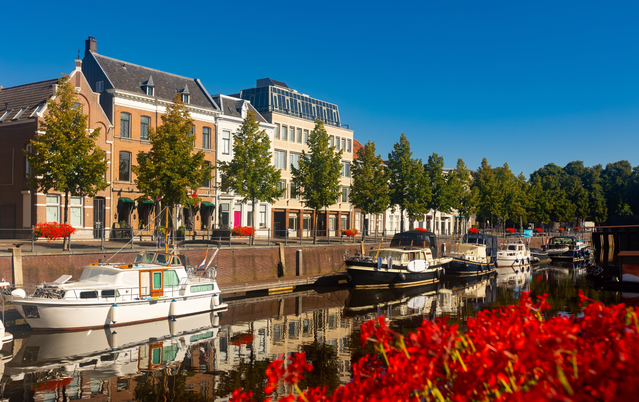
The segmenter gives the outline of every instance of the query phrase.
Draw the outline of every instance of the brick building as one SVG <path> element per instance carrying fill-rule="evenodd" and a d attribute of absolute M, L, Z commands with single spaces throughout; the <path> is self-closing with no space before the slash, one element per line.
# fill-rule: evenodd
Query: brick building
<path fill-rule="evenodd" d="M 94 91 L 100 94 L 100 104 L 114 127 L 113 135 L 109 137 L 110 152 L 116 168 L 112 169 L 109 181 L 111 185 L 105 205 L 99 206 L 111 219 L 112 224 L 129 225 L 136 229 L 156 227 L 153 222 L 154 200 L 139 202 L 135 201 L 140 195 L 131 166 L 136 164 L 136 156 L 139 151 L 149 151 L 151 147 L 148 137 L 149 128 L 156 128 L 162 124 L 161 117 L 176 95 L 180 95 L 194 122 L 193 135 L 196 151 L 204 151 L 206 162 L 215 165 L 215 145 L 216 120 L 220 113 L 220 109 L 199 80 L 185 77 L 119 60 L 98 54 L 96 38 L 90 37 L 86 41 L 85 54 L 82 65 L 82 70 Z M 206 230 L 211 227 L 215 209 L 214 200 L 215 195 L 214 184 L 212 178 L 197 189 L 202 205 L 194 220 L 194 230 Z M 187 208 L 178 217 L 178 224 L 188 225 L 188 221 L 182 217 L 188 213 Z"/>
<path fill-rule="evenodd" d="M 0 237 L 31 237 L 29 230 L 33 225 L 42 222 L 63 222 L 64 195 L 53 191 L 45 194 L 31 187 L 28 181 L 29 167 L 22 150 L 31 150 L 30 140 L 43 131 L 42 125 L 44 116 L 47 112 L 47 100 L 53 97 L 59 80 L 55 78 L 49 80 L 0 89 L 0 140 L 3 144 L 0 150 L 0 229 L 24 229 L 16 231 L 0 230 Z M 100 128 L 100 136 L 97 141 L 99 147 L 107 152 L 107 160 L 111 160 L 109 139 L 112 135 L 112 125 L 99 104 L 99 94 L 93 92 L 82 71 L 80 60 L 76 60 L 76 68 L 69 74 L 71 84 L 76 88 L 76 103 L 88 117 L 87 124 L 89 129 Z M 94 233 L 93 229 L 98 222 L 110 223 L 109 217 L 95 213 L 95 205 L 102 205 L 109 196 L 109 191 L 101 191 L 95 198 L 81 197 L 70 197 L 69 223 L 76 228 L 76 237 L 91 237 Z M 109 164 L 108 176 L 113 164 Z"/>

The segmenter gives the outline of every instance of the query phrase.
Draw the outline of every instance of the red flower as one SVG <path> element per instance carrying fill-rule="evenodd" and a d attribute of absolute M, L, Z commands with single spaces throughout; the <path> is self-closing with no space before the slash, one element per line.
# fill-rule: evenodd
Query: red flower
<path fill-rule="evenodd" d="M 424 228 L 415 228 L 415 230 L 420 231 L 424 231 L 424 232 L 428 230 Z"/>
<path fill-rule="evenodd" d="M 543 229 L 541 228 L 537 228 L 534 230 L 538 233 L 542 233 Z"/>
<path fill-rule="evenodd" d="M 515 233 L 515 228 L 507 228 L 506 230 L 510 233 Z"/>
<path fill-rule="evenodd" d="M 233 228 L 231 232 L 234 236 L 243 237 L 248 237 L 255 236 L 255 228 L 246 226 L 247 227 L 240 226 Z"/>
<path fill-rule="evenodd" d="M 557 230 L 560 232 L 564 232 L 565 229 L 561 227 Z"/>
<path fill-rule="evenodd" d="M 578 226 L 577 226 L 573 229 L 576 231 L 580 231 L 581 228 Z"/>
<path fill-rule="evenodd" d="M 356 229 L 343 229 L 342 228 L 341 233 L 343 236 L 354 236 L 358 234 L 358 230 Z"/>
<path fill-rule="evenodd" d="M 238 346 L 252 344 L 253 340 L 253 335 L 251 334 L 238 334 L 240 335 L 233 336 L 230 341 L 230 343 L 236 346 Z"/>
<path fill-rule="evenodd" d="M 469 232 L 473 234 L 477 234 L 479 232 L 478 228 L 472 227 L 470 229 L 469 227 Z"/>
<path fill-rule="evenodd" d="M 36 237 L 43 237 L 47 238 L 47 242 L 50 242 L 51 240 L 55 240 L 68 237 L 77 230 L 68 224 L 60 224 L 56 222 L 47 222 L 45 223 L 37 223 L 33 229 L 33 232 Z"/>

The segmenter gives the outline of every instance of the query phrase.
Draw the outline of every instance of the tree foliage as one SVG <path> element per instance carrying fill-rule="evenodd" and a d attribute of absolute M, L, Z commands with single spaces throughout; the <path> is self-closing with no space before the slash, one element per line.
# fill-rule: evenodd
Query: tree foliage
<path fill-rule="evenodd" d="M 467 224 L 470 218 L 470 216 L 474 214 L 477 206 L 477 196 L 476 192 L 472 187 L 472 176 L 470 171 L 467 167 L 463 160 L 459 158 L 455 169 L 450 172 L 447 177 L 447 183 L 452 195 L 452 208 L 455 209 Z"/>
<path fill-rule="evenodd" d="M 306 207 L 315 210 L 314 243 L 317 238 L 317 221 L 320 210 L 336 203 L 341 194 L 340 178 L 342 171 L 342 150 L 336 151 L 334 146 L 329 146 L 329 138 L 321 120 L 316 119 L 314 130 L 310 133 L 308 141 L 309 152 L 302 151 L 299 159 L 298 168 L 291 167 L 293 184 L 300 194 L 302 202 Z"/>
<path fill-rule="evenodd" d="M 352 178 L 353 179 L 350 194 L 350 202 L 357 208 L 361 209 L 363 214 L 380 214 L 387 210 L 390 204 L 390 200 L 388 184 L 388 176 L 383 164 L 383 161 L 380 155 L 375 155 L 376 150 L 374 142 L 368 141 L 366 145 L 357 151 L 357 156 L 353 163 Z"/>
<path fill-rule="evenodd" d="M 430 185 L 430 190 L 431 194 L 430 201 L 426 203 L 427 208 L 444 213 L 450 213 L 454 203 L 454 197 L 443 170 L 444 166 L 444 158 L 436 153 L 432 153 L 428 158 L 427 162 L 424 166 L 424 173 L 428 178 Z"/>
<path fill-rule="evenodd" d="M 135 182 L 142 195 L 139 199 L 154 199 L 162 197 L 162 203 L 171 206 L 187 203 L 190 199 L 189 189 L 197 189 L 205 181 L 210 180 L 213 167 L 205 162 L 205 155 L 203 151 L 194 152 L 194 141 L 192 134 L 193 121 L 180 96 L 176 95 L 172 103 L 168 106 L 165 114 L 161 118 L 163 124 L 156 129 L 149 128 L 149 140 L 151 144 L 151 150 L 147 153 L 139 151 L 137 155 L 137 166 L 132 166 L 132 170 L 137 176 Z"/>
<path fill-rule="evenodd" d="M 261 130 L 253 112 L 249 112 L 244 120 L 239 132 L 235 134 L 233 145 L 233 159 L 229 162 L 219 162 L 222 182 L 221 186 L 224 191 L 230 190 L 243 197 L 242 203 L 252 202 L 253 210 L 253 222 L 255 226 L 256 202 L 265 202 L 272 203 L 284 194 L 284 189 L 279 188 L 281 177 L 280 171 L 272 163 L 271 142 L 265 130 Z"/>
<path fill-rule="evenodd" d="M 33 152 L 24 152 L 32 170 L 29 180 L 31 185 L 46 194 L 51 190 L 64 193 L 65 201 L 63 223 L 68 223 L 68 211 L 69 195 L 73 196 L 92 197 L 108 186 L 105 176 L 107 171 L 106 153 L 96 145 L 96 141 L 100 135 L 100 128 L 90 131 L 87 127 L 87 116 L 82 113 L 82 109 L 77 107 L 75 88 L 71 85 L 69 77 L 65 75 L 59 80 L 54 99 L 47 100 L 47 109 L 42 126 L 44 133 L 31 140 Z M 66 239 L 63 247 L 66 249 Z"/>
<path fill-rule="evenodd" d="M 388 165 L 389 173 L 389 185 L 391 206 L 394 210 L 397 206 L 401 212 L 401 223 L 400 230 L 404 232 L 404 216 L 407 215 L 410 220 L 422 219 L 424 215 L 428 212 L 428 208 L 427 204 L 430 200 L 431 195 L 428 176 L 424 174 L 421 159 L 413 159 L 409 141 L 402 132 L 399 142 L 394 145 L 393 150 L 389 155 Z"/>

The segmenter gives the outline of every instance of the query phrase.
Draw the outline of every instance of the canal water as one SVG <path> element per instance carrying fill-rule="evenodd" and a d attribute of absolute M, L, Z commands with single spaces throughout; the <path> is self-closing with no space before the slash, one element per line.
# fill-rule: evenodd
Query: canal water
<path fill-rule="evenodd" d="M 516 273 L 508 269 L 480 277 L 464 278 L 445 276 L 440 283 L 398 290 L 356 290 L 346 287 L 308 289 L 288 294 L 224 300 L 230 305 L 226 311 L 113 329 L 47 334 L 30 333 L 18 334 L 13 343 L 4 347 L 2 387 L 4 401 L 65 401 L 77 399 L 91 399 L 109 401 L 227 401 L 232 391 L 240 386 L 251 391 L 260 399 L 264 399 L 263 389 L 266 384 L 265 370 L 271 360 L 297 352 L 306 352 L 315 369 L 307 375 L 302 387 L 325 385 L 332 389 L 350 380 L 350 364 L 373 349 L 362 349 L 359 340 L 360 323 L 383 314 L 390 319 L 397 331 L 408 332 L 421 324 L 422 320 L 446 316 L 463 327 L 467 318 L 475 315 L 478 311 L 517 303 L 523 291 L 531 291 L 532 296 L 549 293 L 550 314 L 580 314 L 578 290 L 582 288 L 590 298 L 610 304 L 631 300 L 633 295 L 591 290 L 586 283 L 584 265 L 547 265 Z M 287 393 L 283 385 L 277 392 Z"/>

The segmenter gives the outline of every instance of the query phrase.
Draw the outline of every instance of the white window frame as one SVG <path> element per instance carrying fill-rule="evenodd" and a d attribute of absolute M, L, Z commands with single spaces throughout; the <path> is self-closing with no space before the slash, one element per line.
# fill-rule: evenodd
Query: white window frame
<path fill-rule="evenodd" d="M 45 197 L 46 201 L 46 222 L 56 222 L 60 223 L 61 216 L 60 211 L 60 195 L 48 195 L 48 193 Z M 54 220 L 50 215 L 50 210 L 51 212 L 55 211 L 56 217 Z"/>
<path fill-rule="evenodd" d="M 74 227 L 83 227 L 83 201 L 82 197 L 69 197 L 69 220 L 70 224 Z M 74 215 L 79 219 L 79 223 L 74 223 Z"/>
<path fill-rule="evenodd" d="M 230 142 L 231 132 L 228 130 L 223 130 L 222 133 L 222 154 L 225 155 L 230 155 Z"/>

